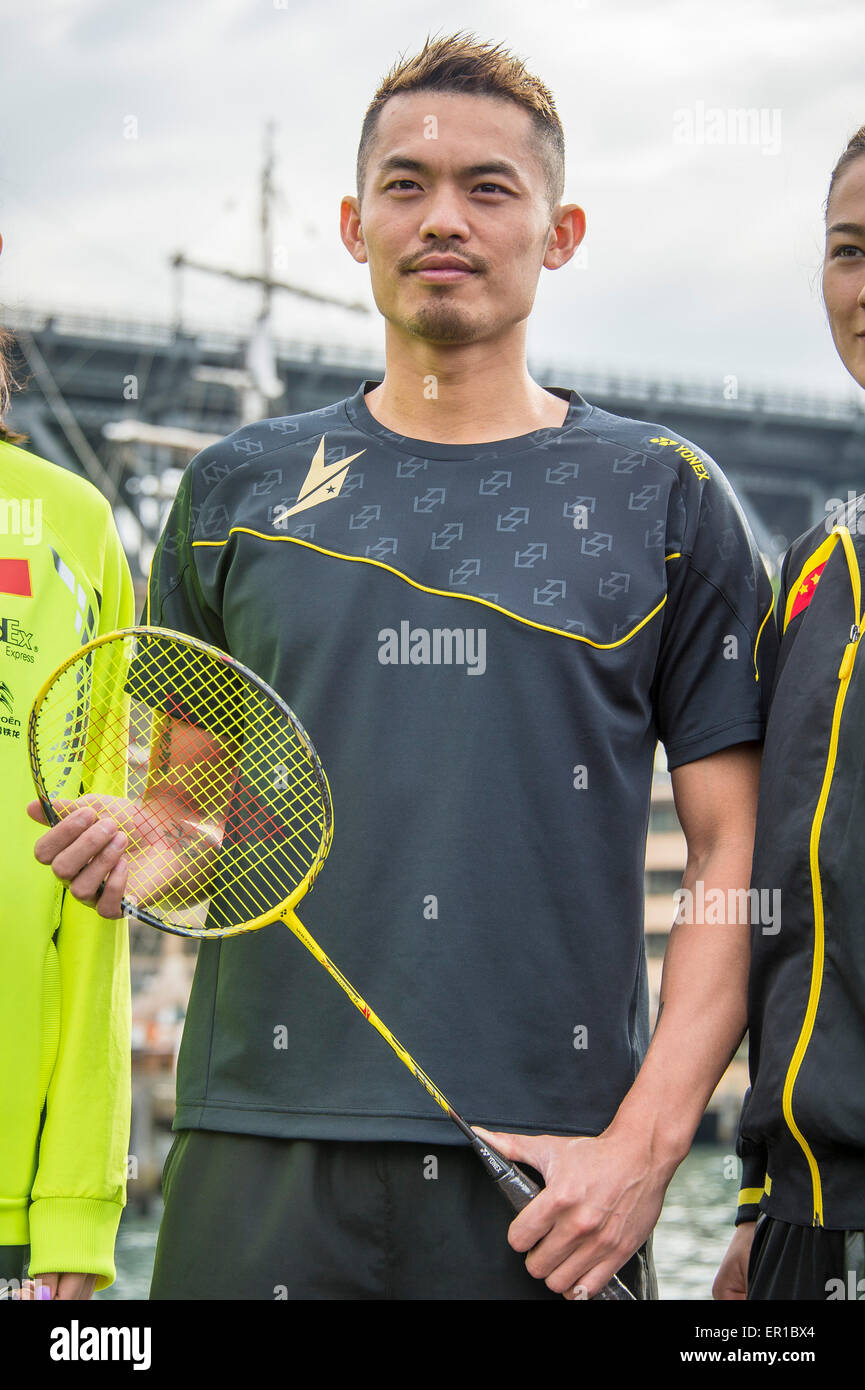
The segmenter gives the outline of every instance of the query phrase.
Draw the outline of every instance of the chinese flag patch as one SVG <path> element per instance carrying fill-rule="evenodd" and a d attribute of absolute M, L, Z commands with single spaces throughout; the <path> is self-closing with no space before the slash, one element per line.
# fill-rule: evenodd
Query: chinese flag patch
<path fill-rule="evenodd" d="M 14 595 L 24 597 L 32 597 L 32 591 L 29 562 L 27 559 L 11 558 L 6 559 L 0 558 L 0 593 L 7 595 Z"/>
<path fill-rule="evenodd" d="M 812 569 L 800 580 L 789 616 L 789 621 L 807 607 L 813 596 L 818 582 L 826 563 L 825 560 Z"/>

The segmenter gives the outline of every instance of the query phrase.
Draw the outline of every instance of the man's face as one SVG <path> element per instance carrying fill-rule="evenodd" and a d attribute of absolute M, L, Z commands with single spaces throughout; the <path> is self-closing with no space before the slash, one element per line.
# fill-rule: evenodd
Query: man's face
<path fill-rule="evenodd" d="M 549 212 L 543 163 L 530 114 L 513 102 L 484 96 L 419 92 L 392 97 L 382 109 L 369 156 L 359 212 L 360 225 L 355 242 L 345 233 L 353 198 L 343 202 L 343 237 L 356 259 L 369 262 L 373 294 L 379 310 L 390 323 L 408 333 L 435 343 L 465 343 L 494 338 L 529 317 L 542 265 L 553 242 L 554 213 Z"/>
<path fill-rule="evenodd" d="M 828 206 L 826 248 L 822 281 L 824 298 L 833 340 L 844 365 L 860 386 L 865 387 L 865 156 L 859 156 L 838 178 Z"/>

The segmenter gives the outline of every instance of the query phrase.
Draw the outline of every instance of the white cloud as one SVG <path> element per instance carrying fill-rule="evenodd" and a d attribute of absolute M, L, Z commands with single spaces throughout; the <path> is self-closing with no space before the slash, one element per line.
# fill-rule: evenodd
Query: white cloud
<path fill-rule="evenodd" d="M 69 305 L 162 318 L 170 312 L 172 284 L 166 258 L 175 251 L 243 268 L 255 267 L 257 177 L 264 120 L 277 120 L 277 242 L 286 249 L 285 279 L 371 303 L 366 275 L 347 255 L 337 235 L 338 198 L 353 189 L 355 151 L 363 111 L 383 73 L 402 51 L 415 50 L 428 32 L 466 28 L 514 48 L 555 93 L 568 141 L 568 196 L 585 203 L 589 216 L 586 265 L 542 277 L 530 339 L 538 356 L 590 365 L 726 374 L 847 389 L 829 341 L 814 281 L 821 255 L 821 208 L 832 164 L 865 115 L 861 70 L 865 17 L 859 1 L 747 0 L 697 4 L 692 0 L 535 0 L 442 1 L 433 14 L 420 0 L 381 0 L 373 10 L 337 0 L 306 4 L 293 0 L 152 0 L 138 6 L 97 0 L 37 1 L 4 18 L 5 109 L 20 113 L 0 177 L 0 223 L 7 246 L 0 264 L 0 302 Z M 770 158 L 751 146 L 676 145 L 673 113 L 699 102 L 721 108 L 750 107 L 781 111 L 781 150 Z M 382 323 L 284 300 L 277 319 L 284 334 L 381 344 Z M 186 305 L 198 318 L 242 322 L 256 310 L 256 294 L 189 276 Z M 137 139 L 126 138 L 125 119 L 138 121 Z"/>

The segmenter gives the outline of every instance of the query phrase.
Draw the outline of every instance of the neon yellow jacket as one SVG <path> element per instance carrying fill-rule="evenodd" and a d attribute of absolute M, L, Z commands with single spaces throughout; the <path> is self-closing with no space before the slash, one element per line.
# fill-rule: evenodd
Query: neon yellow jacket
<path fill-rule="evenodd" d="M 130 1015 L 128 941 L 125 922 L 107 922 L 66 893 L 51 871 L 34 860 L 33 843 L 43 830 L 26 816 L 24 806 L 35 797 L 26 752 L 27 717 L 37 690 L 60 662 L 91 637 L 134 622 L 133 585 L 108 503 L 96 489 L 74 475 L 5 442 L 0 446 L 0 1027 L 0 1245 L 31 1245 L 30 1273 L 80 1272 L 97 1274 L 97 1290 L 114 1279 L 114 1243 L 125 1196 L 130 1106 Z"/>

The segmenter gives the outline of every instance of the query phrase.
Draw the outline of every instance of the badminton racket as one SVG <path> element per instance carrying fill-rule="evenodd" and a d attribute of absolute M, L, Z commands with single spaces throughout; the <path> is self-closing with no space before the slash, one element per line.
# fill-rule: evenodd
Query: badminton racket
<path fill-rule="evenodd" d="M 98 637 L 63 663 L 38 692 L 28 722 L 28 749 L 34 785 L 50 826 L 82 804 L 111 819 L 126 836 L 127 877 L 121 912 L 164 932 L 210 940 L 252 931 L 278 921 L 284 923 L 336 982 L 463 1135 L 513 1210 L 521 1211 L 540 1190 L 521 1168 L 480 1139 L 296 917 L 294 908 L 313 885 L 332 844 L 333 812 L 327 777 L 306 731 L 284 700 L 253 672 L 219 649 L 188 636 L 163 629 L 141 627 Z M 633 1297 L 615 1277 L 596 1298 L 625 1301 Z"/>

